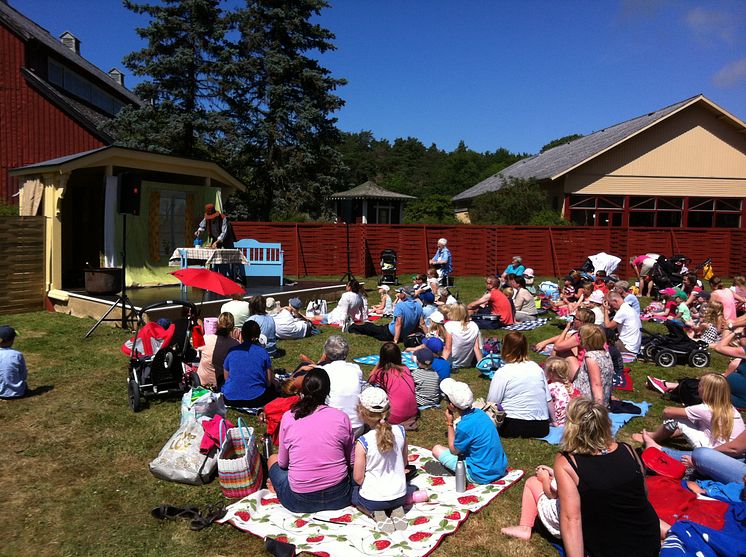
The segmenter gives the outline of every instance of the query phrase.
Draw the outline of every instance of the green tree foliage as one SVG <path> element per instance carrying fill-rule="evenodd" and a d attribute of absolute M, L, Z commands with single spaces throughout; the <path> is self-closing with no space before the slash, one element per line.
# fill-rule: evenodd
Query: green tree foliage
<path fill-rule="evenodd" d="M 158 4 L 140 4 L 127 0 L 123 4 L 133 12 L 149 16 L 149 26 L 136 29 L 138 35 L 147 43 L 145 47 L 126 56 L 123 63 L 135 74 L 147 78 L 133 90 L 146 103 L 139 107 L 129 106 L 124 108 L 108 128 L 124 145 L 139 148 L 186 156 L 207 156 L 210 142 L 220 131 L 219 112 L 215 110 L 214 103 L 219 90 L 220 74 L 219 58 L 223 50 L 222 44 L 226 30 L 226 19 L 220 8 L 220 0 L 164 0 Z"/>
<path fill-rule="evenodd" d="M 342 157 L 337 148 L 341 138 L 332 113 L 343 106 L 344 101 L 333 92 L 346 81 L 335 78 L 310 55 L 334 50 L 333 33 L 310 21 L 327 5 L 323 0 L 296 0 L 292 3 L 273 0 L 247 0 L 246 4 L 231 15 L 238 37 L 227 45 L 224 76 L 225 100 L 231 125 L 229 136 L 236 146 L 234 166 L 245 165 L 250 193 L 242 196 L 233 207 L 240 217 L 281 218 L 304 215 L 314 218 L 328 215 L 325 201 L 329 194 L 340 189 L 344 167 Z M 246 210 L 237 210 L 241 203 Z"/>
<path fill-rule="evenodd" d="M 404 222 L 408 224 L 458 224 L 457 218 L 455 218 L 450 196 L 436 194 L 409 203 L 405 206 L 404 213 Z"/>
<path fill-rule="evenodd" d="M 554 147 L 571 142 L 582 137 L 582 134 L 571 134 L 551 141 L 545 145 L 541 148 L 540 153 L 542 153 Z"/>
<path fill-rule="evenodd" d="M 479 224 L 520 225 L 539 224 L 532 219 L 548 219 L 546 212 L 551 210 L 546 194 L 539 186 L 535 180 L 510 178 L 511 179 L 503 179 L 503 185 L 499 190 L 481 195 L 475 199 L 469 211 L 469 215 L 472 223 Z"/>
<path fill-rule="evenodd" d="M 570 224 L 570 222 L 563 218 L 558 211 L 547 208 L 539 211 L 533 214 L 529 222 L 530 225 L 539 226 L 566 226 Z"/>
<path fill-rule="evenodd" d="M 7 204 L 0 199 L 0 216 L 18 216 L 19 210 L 19 206 L 14 204 Z"/>

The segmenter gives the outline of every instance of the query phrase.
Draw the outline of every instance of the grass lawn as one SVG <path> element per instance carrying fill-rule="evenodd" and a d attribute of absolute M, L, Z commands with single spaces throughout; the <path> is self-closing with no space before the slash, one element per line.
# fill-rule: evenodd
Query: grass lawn
<path fill-rule="evenodd" d="M 147 466 L 179 424 L 179 402 L 175 399 L 153 402 L 137 415 L 129 410 L 126 391 L 127 359 L 119 350 L 128 333 L 101 326 L 89 340 L 82 338 L 93 322 L 64 315 L 41 312 L 0 317 L 19 331 L 15 347 L 24 352 L 30 372 L 29 386 L 40 393 L 17 401 L 0 401 L 0 420 L 7 425 L 0 453 L 0 482 L 4 487 L 4 501 L 0 508 L 0 555 L 264 555 L 260 541 L 229 526 L 214 526 L 200 532 L 191 532 L 184 522 L 160 522 L 150 517 L 149 510 L 163 503 L 202 506 L 223 499 L 217 480 L 208 486 L 194 487 L 154 479 Z M 433 554 L 455 557 L 478 555 L 544 556 L 557 553 L 537 535 L 528 544 L 508 539 L 499 533 L 501 527 L 518 522 L 523 481 L 473 516 Z M 667 371 L 645 362 L 631 365 L 635 391 L 621 394 L 634 401 L 647 400 L 654 404 L 648 417 L 634 420 L 619 433 L 619 438 L 628 442 L 632 433 L 658 425 L 664 404 L 655 393 L 645 388 L 645 375 L 652 374 L 669 379 L 694 375 L 695 369 L 679 366 Z M 557 448 L 536 440 L 504 440 L 510 464 L 531 474 L 536 464 L 551 464 Z M 327 336 L 338 330 L 322 326 L 323 334 L 300 341 L 280 342 L 288 354 L 274 363 L 276 368 L 294 369 L 300 352 L 317 358 Z M 420 431 L 410 433 L 409 443 L 429 448 L 446 440 L 442 410 L 428 410 L 422 416 Z M 483 278 L 459 278 L 456 285 L 462 300 L 471 301 L 483 291 Z M 369 338 L 348 334 L 354 357 L 378 352 L 381 343 Z M 486 396 L 488 385 L 473 368 L 456 373 L 456 378 L 471 384 L 476 396 Z M 555 326 L 546 326 L 527 334 L 531 343 L 558 333 Z M 714 356 L 713 370 L 724 371 L 725 358 Z M 487 332 L 494 337 L 505 333 Z"/>

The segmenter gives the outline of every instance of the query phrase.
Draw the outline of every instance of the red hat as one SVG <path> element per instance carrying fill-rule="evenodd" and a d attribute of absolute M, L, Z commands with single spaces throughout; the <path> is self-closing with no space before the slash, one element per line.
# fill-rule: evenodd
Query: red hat
<path fill-rule="evenodd" d="M 217 218 L 220 214 L 216 209 L 214 204 L 213 203 L 209 203 L 205 205 L 205 216 L 204 214 L 205 219 L 210 220 Z"/>

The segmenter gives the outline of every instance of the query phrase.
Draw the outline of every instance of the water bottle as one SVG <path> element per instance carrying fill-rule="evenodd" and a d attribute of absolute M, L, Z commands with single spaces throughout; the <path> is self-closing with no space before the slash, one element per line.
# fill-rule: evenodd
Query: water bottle
<path fill-rule="evenodd" d="M 273 451 L 273 445 L 271 437 L 269 435 L 265 435 L 263 440 L 264 446 L 264 454 L 267 459 L 270 457 Z"/>
<path fill-rule="evenodd" d="M 455 470 L 456 493 L 462 493 L 466 491 L 466 472 L 465 463 L 462 457 L 459 455 Z"/>

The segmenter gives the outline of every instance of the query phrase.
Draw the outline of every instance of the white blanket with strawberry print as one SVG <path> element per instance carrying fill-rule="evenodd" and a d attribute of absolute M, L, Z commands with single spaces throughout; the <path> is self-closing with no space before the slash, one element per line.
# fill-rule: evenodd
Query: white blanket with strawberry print
<path fill-rule="evenodd" d="M 273 493 L 262 490 L 229 506 L 227 514 L 219 522 L 231 524 L 237 528 L 262 538 L 267 536 L 294 544 L 298 553 L 305 552 L 324 557 L 352 557 L 372 555 L 422 557 L 432 552 L 446 535 L 454 533 L 472 512 L 476 512 L 489 503 L 502 492 L 521 479 L 523 470 L 510 470 L 504 478 L 488 485 L 468 485 L 466 493 L 455 493 L 455 477 L 430 476 L 421 467 L 433 458 L 431 451 L 419 447 L 409 446 L 409 462 L 418 467 L 419 473 L 411 483 L 429 493 L 429 502 L 414 505 L 406 514 L 409 524 L 407 530 L 386 534 L 377 530 L 375 522 L 351 506 L 341 510 L 304 514 L 291 513 L 282 507 Z"/>

